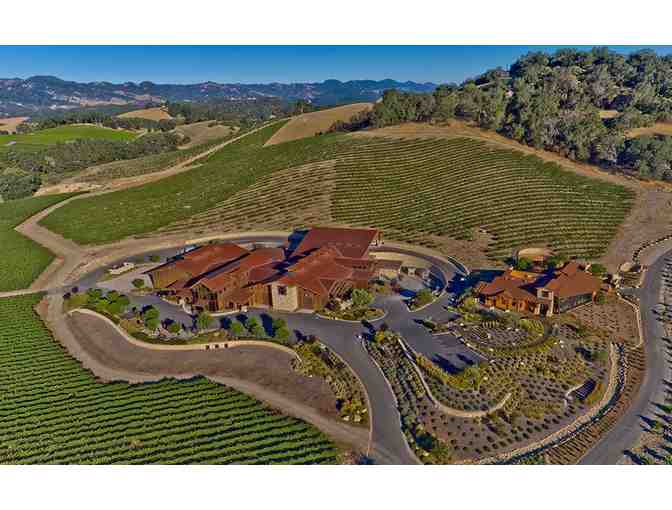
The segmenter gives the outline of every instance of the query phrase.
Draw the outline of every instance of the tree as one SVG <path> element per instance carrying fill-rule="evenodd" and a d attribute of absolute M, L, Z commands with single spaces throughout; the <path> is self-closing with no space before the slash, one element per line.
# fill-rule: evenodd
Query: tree
<path fill-rule="evenodd" d="M 272 328 L 274 332 L 279 329 L 283 328 L 287 328 L 287 324 L 285 320 L 281 318 L 274 318 L 272 322 Z"/>
<path fill-rule="evenodd" d="M 265 331 L 263 327 L 259 321 L 256 317 L 249 317 L 245 324 L 246 329 L 251 333 L 251 335 L 257 338 L 263 338 L 265 335 Z"/>
<path fill-rule="evenodd" d="M 356 288 L 352 290 L 351 296 L 352 304 L 353 308 L 364 308 L 370 305 L 374 298 L 372 294 L 368 290 Z"/>
<path fill-rule="evenodd" d="M 140 278 L 135 278 L 137 279 L 133 279 L 131 283 L 137 289 L 141 289 L 145 286 L 145 282 L 144 280 Z"/>
<path fill-rule="evenodd" d="M 211 325 L 213 321 L 212 316 L 206 311 L 201 311 L 198 315 L 196 321 L 196 325 L 199 330 L 204 330 L 208 329 Z"/>
<path fill-rule="evenodd" d="M 590 265 L 589 270 L 594 276 L 600 277 L 605 275 L 607 271 L 605 266 L 601 264 L 597 263 L 595 263 Z"/>
<path fill-rule="evenodd" d="M 521 257 L 516 260 L 514 268 L 521 271 L 527 271 L 531 269 L 533 265 L 533 262 L 527 258 Z"/>
<path fill-rule="evenodd" d="M 242 323 L 237 320 L 232 320 L 229 325 L 229 329 L 230 333 L 234 338 L 239 338 L 245 335 L 245 329 Z"/>
<path fill-rule="evenodd" d="M 160 324 L 160 320 L 157 318 L 149 318 L 144 321 L 144 325 L 148 329 L 152 331 L 156 331 L 158 328 Z"/>
<path fill-rule="evenodd" d="M 279 341 L 284 342 L 290 339 L 290 332 L 288 328 L 286 327 L 280 327 L 274 331 L 274 338 Z"/>
<path fill-rule="evenodd" d="M 433 295 L 429 289 L 423 288 L 416 293 L 414 300 L 416 306 L 421 306 L 425 305 L 429 303 L 433 300 Z"/>
<path fill-rule="evenodd" d="M 180 333 L 182 328 L 181 324 L 177 322 L 172 322 L 168 325 L 167 329 L 171 334 L 176 335 Z"/>

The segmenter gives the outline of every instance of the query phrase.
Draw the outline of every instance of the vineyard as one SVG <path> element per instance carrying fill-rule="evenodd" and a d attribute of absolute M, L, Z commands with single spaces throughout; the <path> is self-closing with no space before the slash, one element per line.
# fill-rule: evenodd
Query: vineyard
<path fill-rule="evenodd" d="M 204 233 L 213 228 L 224 230 L 287 229 L 318 224 L 368 226 L 382 229 L 386 237 L 441 249 L 441 241 L 448 239 L 471 240 L 480 228 L 492 237 L 487 251 L 491 259 L 503 259 L 519 246 L 546 245 L 569 255 L 596 258 L 603 253 L 630 209 L 633 197 L 625 188 L 576 175 L 550 163 L 511 151 L 489 149 L 484 143 L 466 138 L 446 140 L 438 139 L 410 140 L 368 138 L 368 142 L 341 148 L 335 159 L 270 173 L 225 201 L 196 215 L 163 228 L 160 233 Z"/>
<path fill-rule="evenodd" d="M 401 139 L 344 136 L 336 134 L 315 137 L 264 147 L 264 142 L 278 130 L 281 122 L 249 135 L 208 157 L 199 168 L 147 185 L 69 204 L 43 220 L 45 226 L 83 244 L 102 243 L 159 230 L 163 233 L 198 233 L 214 228 L 229 229 L 300 226 L 314 224 L 337 224 L 380 228 L 388 238 L 440 248 L 442 240 L 471 240 L 481 232 L 491 237 L 486 252 L 491 259 L 502 259 L 521 246 L 544 245 L 571 256 L 596 258 L 603 254 L 630 210 L 634 197 L 630 189 L 574 174 L 555 164 L 514 151 L 493 148 L 484 142 L 466 138 L 440 139 Z"/>
<path fill-rule="evenodd" d="M 512 249 L 525 246 L 547 245 L 560 252 L 593 259 L 603 253 L 629 211 L 634 198 L 629 190 L 622 187 L 579 176 L 564 170 L 558 165 L 513 151 L 491 148 L 483 142 L 466 138 L 445 139 L 388 140 L 384 143 L 368 146 L 366 151 L 339 160 L 332 214 L 337 221 L 354 225 L 369 225 L 383 229 L 388 236 L 411 242 L 421 243 L 426 236 L 450 237 L 456 239 L 470 239 L 479 228 L 486 231 L 494 238 L 487 251 L 493 259 L 510 256 Z"/>
<path fill-rule="evenodd" d="M 47 146 L 62 142 L 66 142 L 78 139 L 100 139 L 120 141 L 129 141 L 135 139 L 136 135 L 132 132 L 121 130 L 117 130 L 91 125 L 68 125 L 42 130 L 32 133 L 20 134 L 0 135 L 0 151 L 12 150 L 29 151 L 39 150 Z"/>
<path fill-rule="evenodd" d="M 62 194 L 28 198 L 4 203 L 0 203 L 0 246 L 2 246 L 2 264 L 0 264 L 0 291 L 7 291 L 27 288 L 53 260 L 53 256 L 50 251 L 15 231 L 15 227 L 39 212 L 73 195 Z"/>
<path fill-rule="evenodd" d="M 56 343 L 33 310 L 41 296 L 32 295 L 0 300 L 0 367 L 0 462 L 26 464 L 136 464 L 247 463 L 262 464 L 332 463 L 338 461 L 338 452 L 334 444 L 315 428 L 299 420 L 273 412 L 252 398 L 203 378 L 196 378 L 185 381 L 165 380 L 154 384 L 99 383 Z"/>
<path fill-rule="evenodd" d="M 81 244 L 97 244 L 114 241 L 128 236 L 150 233 L 163 226 L 185 219 L 214 207 L 239 191 L 255 184 L 259 179 L 276 171 L 308 163 L 331 159 L 345 147 L 361 143 L 336 135 L 305 139 L 269 147 L 262 146 L 283 123 L 277 123 L 250 134 L 197 162 L 202 164 L 192 170 L 165 178 L 142 186 L 75 201 L 49 215 L 42 222 L 43 226 Z"/>

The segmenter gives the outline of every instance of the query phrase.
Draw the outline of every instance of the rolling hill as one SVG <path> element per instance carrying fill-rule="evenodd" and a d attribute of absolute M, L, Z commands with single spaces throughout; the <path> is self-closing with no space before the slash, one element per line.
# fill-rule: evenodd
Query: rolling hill
<path fill-rule="evenodd" d="M 310 101 L 318 105 L 325 105 L 367 101 L 374 101 L 379 98 L 384 90 L 393 88 L 410 92 L 428 92 L 434 90 L 435 83 L 400 82 L 393 80 L 358 80 L 343 82 L 336 80 L 309 83 L 231 84 L 208 82 L 189 84 L 157 84 L 149 82 L 115 84 L 107 82 L 82 83 L 63 80 L 53 76 L 34 76 L 26 79 L 14 78 L 0 79 L 0 116 L 10 116 L 29 115 L 37 112 L 93 106 L 143 104 L 170 101 L 206 101 L 216 99 L 239 100 L 271 97 L 291 101 L 301 99 Z"/>
<path fill-rule="evenodd" d="M 568 255 L 596 258 L 603 254 L 632 206 L 633 192 L 621 186 L 581 176 L 533 156 L 526 156 L 517 151 L 500 149 L 470 138 L 438 139 L 404 139 L 328 134 L 268 146 L 266 142 L 287 126 L 281 122 L 245 137 L 212 155 L 192 170 L 140 187 L 73 201 L 42 220 L 46 227 L 82 244 L 102 244 L 133 236 L 176 234 L 190 236 L 217 231 L 273 227 L 291 228 L 312 224 L 334 224 L 382 228 L 386 237 L 451 251 L 453 241 L 468 243 L 480 236 L 488 237 L 479 250 L 493 260 L 501 260 L 517 248 L 533 244 L 545 244 Z"/>

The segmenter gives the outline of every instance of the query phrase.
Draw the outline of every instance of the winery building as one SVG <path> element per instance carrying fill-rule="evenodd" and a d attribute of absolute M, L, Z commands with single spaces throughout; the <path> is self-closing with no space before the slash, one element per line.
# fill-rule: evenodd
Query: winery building
<path fill-rule="evenodd" d="M 402 262 L 372 258 L 369 254 L 370 247 L 379 242 L 380 236 L 378 230 L 330 228 L 315 228 L 308 231 L 295 248 L 288 246 L 249 250 L 236 244 L 224 243 L 202 246 L 148 272 L 154 286 L 161 294 L 179 299 L 195 308 L 215 312 L 237 310 L 246 307 L 263 307 L 283 311 L 320 310 L 332 299 L 345 297 L 353 288 L 367 288 L 372 280 L 382 275 L 389 277 L 399 271 Z"/>

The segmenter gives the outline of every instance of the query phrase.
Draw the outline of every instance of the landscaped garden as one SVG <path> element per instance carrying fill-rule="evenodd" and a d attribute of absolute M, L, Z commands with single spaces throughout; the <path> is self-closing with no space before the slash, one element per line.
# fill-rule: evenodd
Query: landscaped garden
<path fill-rule="evenodd" d="M 455 317 L 447 323 L 437 323 L 430 320 L 423 321 L 423 325 L 434 334 L 451 333 L 476 354 L 478 362 L 469 361 L 462 369 L 443 359 L 433 360 L 413 351 L 398 337 L 395 343 L 370 342 L 369 351 L 386 373 L 397 395 L 409 443 L 417 449 L 413 431 L 427 434 L 450 453 L 444 455 L 452 462 L 468 462 L 499 455 L 539 441 L 568 425 L 591 409 L 603 398 L 609 385 L 611 340 L 599 335 L 591 328 L 569 321 L 554 321 L 493 312 L 478 307 L 472 298 L 466 298 L 455 311 Z M 408 385 L 408 381 L 419 381 L 412 365 L 420 372 L 426 386 Z M 431 452 L 417 450 L 421 459 L 432 462 Z"/>
<path fill-rule="evenodd" d="M 33 309 L 42 296 L 31 295 L 0 300 L 0 384 L 7 398 L 0 400 L 0 463 L 57 464 L 240 463 L 266 464 L 333 463 L 339 461 L 339 451 L 329 439 L 309 424 L 273 411 L 248 396 L 200 377 L 184 381 L 166 380 L 150 384 L 100 383 L 54 340 Z"/>
<path fill-rule="evenodd" d="M 370 306 L 374 299 L 374 295 L 366 289 L 353 289 L 349 294 L 347 299 L 332 299 L 319 313 L 321 316 L 334 319 L 359 322 L 363 320 L 370 321 L 379 319 L 384 316 L 384 311 Z"/>
<path fill-rule="evenodd" d="M 33 282 L 52 261 L 55 257 L 49 250 L 18 233 L 14 228 L 35 214 L 73 195 L 63 194 L 27 198 L 8 202 L 0 203 L 0 246 L 2 246 L 2 262 L 0 266 L 0 291 L 7 291 L 26 288 Z"/>

